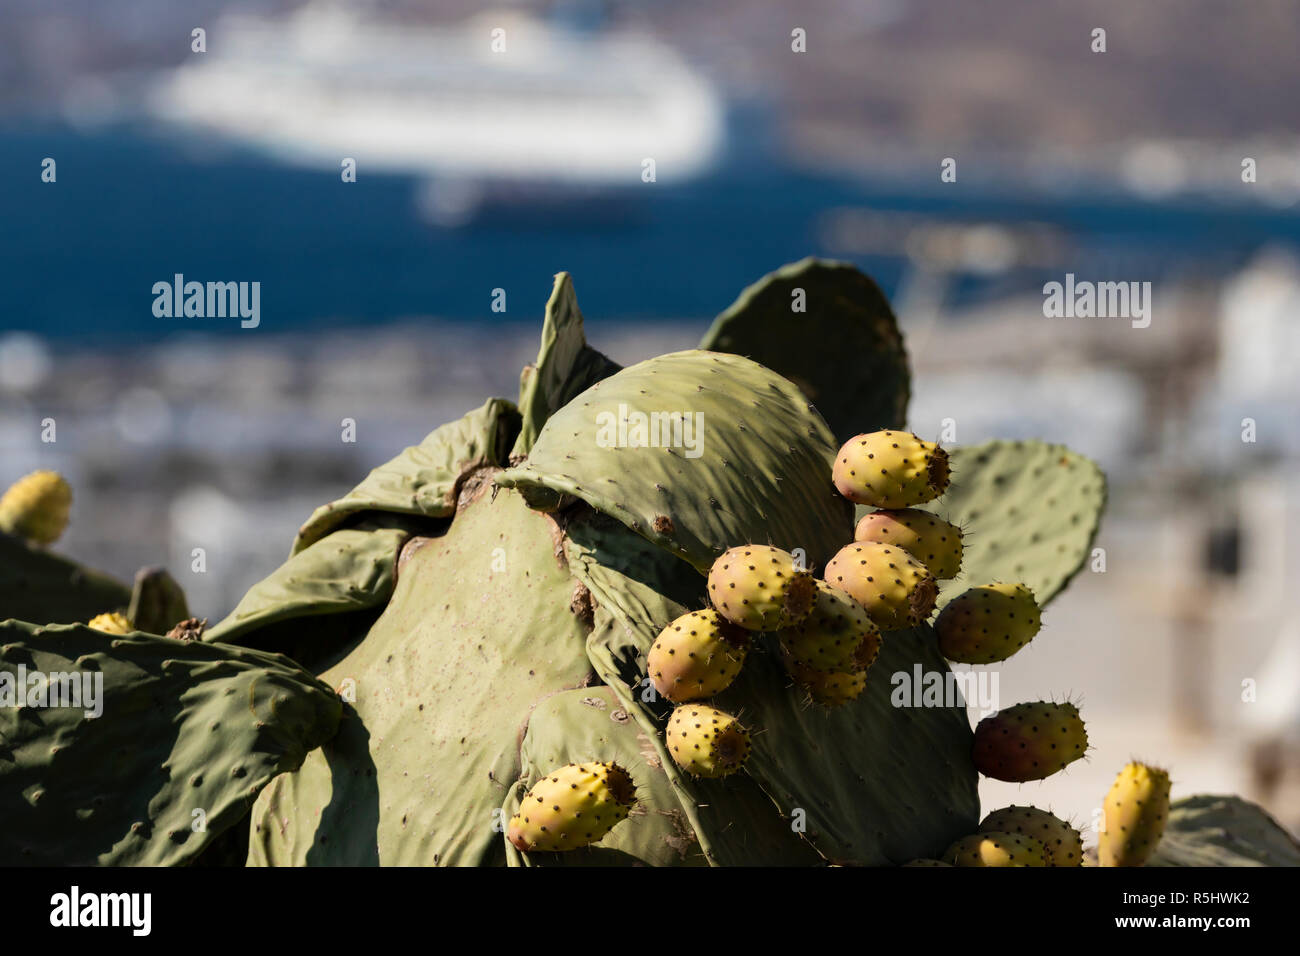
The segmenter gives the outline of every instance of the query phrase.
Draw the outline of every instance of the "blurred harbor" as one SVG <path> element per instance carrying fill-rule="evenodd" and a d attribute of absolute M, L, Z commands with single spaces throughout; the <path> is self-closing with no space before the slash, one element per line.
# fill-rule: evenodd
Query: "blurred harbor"
<path fill-rule="evenodd" d="M 959 5 L 819 2 L 799 11 L 796 24 L 775 12 L 634 4 L 203 4 L 184 12 L 146 0 L 80 4 L 81 18 L 65 22 L 22 0 L 0 12 L 0 483 L 38 467 L 62 470 L 76 491 L 71 528 L 57 549 L 128 580 L 139 566 L 162 563 L 183 583 L 195 613 L 218 619 L 284 558 L 299 523 L 374 467 L 493 395 L 514 397 L 521 367 L 533 359 L 552 273 L 572 272 L 591 342 L 623 364 L 695 345 L 709 320 L 763 273 L 809 254 L 848 259 L 872 274 L 892 297 L 914 366 L 910 425 L 924 438 L 953 421 L 958 445 L 995 437 L 1044 437 L 1096 459 L 1111 479 L 1104 570 L 1084 573 L 1047 613 L 1034 644 L 1001 667 L 1001 705 L 1049 696 L 1081 699 L 1095 749 L 1087 761 L 1040 785 L 982 784 L 986 805 L 1048 804 L 1087 827 L 1116 769 L 1133 756 L 1170 766 L 1176 794 L 1238 791 L 1300 830 L 1300 637 L 1290 586 L 1300 579 L 1300 110 L 1297 4 L 1236 12 L 1230 34 L 1260 36 L 1226 66 L 1217 110 L 1205 108 L 1207 48 L 1223 24 L 1206 3 L 1180 7 L 1183 48 L 1158 42 L 1158 17 L 1122 4 L 1045 5 L 1023 16 L 1003 45 L 1038 29 L 1029 54 L 999 48 L 998 24 Z M 150 288 L 176 275 L 262 282 L 262 322 L 156 317 Z M 1150 326 L 1126 318 L 1047 318 L 1043 285 L 1069 275 L 1152 285 Z M 1109 23 L 1117 55 L 1099 71 L 1084 51 L 1089 23 Z M 1134 66 L 1134 30 L 1166 68 Z M 1043 16 L 1067 16 L 1078 36 L 1043 33 Z M 807 26 L 806 62 L 789 53 L 791 26 Z M 190 51 L 190 28 L 207 23 L 208 53 Z M 103 9 L 130 12 L 131 45 Z M 953 63 L 954 36 L 967 30 L 963 47 L 983 54 Z M 60 75 L 34 65 L 61 56 L 78 67 Z M 41 182 L 41 159 L 57 159 L 57 183 Z M 491 53 L 492 29 L 504 26 L 507 53 Z M 956 182 L 939 178 L 944 157 L 957 156 Z M 357 182 L 340 178 L 340 159 L 357 159 Z"/>

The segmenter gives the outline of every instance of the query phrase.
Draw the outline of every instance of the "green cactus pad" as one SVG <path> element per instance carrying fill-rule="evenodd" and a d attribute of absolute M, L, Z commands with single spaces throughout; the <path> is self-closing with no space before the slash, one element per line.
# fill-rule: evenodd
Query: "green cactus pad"
<path fill-rule="evenodd" d="M 1248 866 L 1300 867 L 1300 844 L 1265 811 L 1257 805 L 1234 796 L 1198 795 L 1173 802 L 1162 840 L 1145 866 L 1181 866 L 1204 867 Z"/>
<path fill-rule="evenodd" d="M 841 443 L 857 433 L 904 426 L 910 391 L 910 375 L 907 356 L 892 308 L 876 283 L 850 263 L 808 258 L 776 270 L 745 289 L 734 303 L 716 319 L 700 343 L 700 349 L 744 355 L 792 380 L 817 408 Z M 792 312 L 795 289 L 804 291 L 806 312 Z"/>
<path fill-rule="evenodd" d="M 286 653 L 315 671 L 349 640 L 363 633 L 392 594 L 402 545 L 410 535 L 401 529 L 357 527 L 336 531 L 294 555 L 271 575 L 252 586 L 229 616 L 204 633 L 202 640 L 230 643 Z"/>
<path fill-rule="evenodd" d="M 355 688 L 355 710 L 336 739 L 266 791 L 254 810 L 250 862 L 285 864 L 477 865 L 504 862 L 503 838 L 492 817 L 520 775 L 519 739 L 531 709 L 548 695 L 583 684 L 592 672 L 584 648 L 591 621 L 573 610 L 575 585 L 557 551 L 559 532 L 552 519 L 529 510 L 516 492 L 493 493 L 485 482 L 474 497 L 463 496 L 457 516 L 441 537 L 412 539 L 390 602 L 361 644 L 322 676 L 348 700 L 348 686 Z"/>
<path fill-rule="evenodd" d="M 772 544 L 787 551 L 802 548 L 810 568 L 823 564 L 852 533 L 849 504 L 835 495 L 829 480 L 830 461 L 838 447 L 825 424 L 793 384 L 759 365 L 738 356 L 687 350 L 634 365 L 588 389 L 549 419 L 526 462 L 497 476 L 499 486 L 577 496 L 705 572 L 727 547 L 748 543 Z M 660 432 L 660 447 L 624 447 L 617 423 L 622 409 L 632 414 L 680 413 L 703 423 L 702 431 L 673 447 L 677 436 L 666 426 Z"/>
<path fill-rule="evenodd" d="M 1063 589 L 1089 559 L 1106 501 L 1106 478 L 1092 461 L 1061 445 L 1030 441 L 998 441 L 950 450 L 951 484 L 944 497 L 921 507 L 962 528 L 965 544 L 960 575 L 941 584 L 938 608 L 970 587 L 997 581 L 1027 583 L 1041 608 Z M 859 518 L 871 509 L 860 508 Z"/>
<path fill-rule="evenodd" d="M 518 810 L 520 797 L 550 769 L 572 763 L 613 761 L 629 772 L 636 785 L 636 804 L 627 820 L 621 822 L 595 846 L 564 853 L 521 853 L 507 842 L 505 848 L 508 864 L 533 866 L 572 865 L 651 865 L 656 866 L 707 865 L 689 819 L 682 809 L 659 756 L 653 734 L 648 734 L 625 708 L 610 687 L 592 687 L 561 692 L 544 701 L 531 713 L 522 745 L 523 777 L 511 791 L 502 812 L 506 821 Z"/>
<path fill-rule="evenodd" d="M 417 446 L 410 447 L 385 464 L 374 469 L 357 487 L 339 500 L 318 508 L 301 528 L 290 553 L 298 554 L 360 512 L 376 511 L 430 518 L 444 518 L 455 512 L 456 498 L 463 479 L 471 472 L 486 465 L 503 465 L 520 425 L 520 416 L 513 404 L 503 399 L 491 399 L 478 409 L 433 431 Z"/>
<path fill-rule="evenodd" d="M 273 776 L 299 766 L 307 753 L 335 734 L 342 706 L 331 690 L 284 657 L 235 647 L 179 641 L 137 633 L 115 638 L 81 625 L 35 626 L 10 620 L 0 624 L 0 673 L 18 674 L 21 664 L 29 674 L 103 674 L 102 714 L 87 718 L 82 707 L 0 707 L 0 865 L 170 865 L 191 862 L 212 842 L 246 816 L 253 799 Z M 196 833 L 199 819 L 207 828 Z"/>
<path fill-rule="evenodd" d="M 567 271 L 556 274 L 552 293 L 546 305 L 541 345 L 536 363 L 526 367 L 521 375 L 519 409 L 524 417 L 510 457 L 522 457 L 528 454 L 547 419 L 585 389 L 620 370 L 620 366 L 586 344 L 582 318 L 572 280 Z"/>
<path fill-rule="evenodd" d="M 970 761 L 971 733 L 964 707 L 893 707 L 891 675 L 921 666 L 924 671 L 948 673 L 930 632 L 889 632 L 860 698 L 830 712 L 809 705 L 784 672 L 774 644 L 752 651 L 738 680 L 712 703 L 739 717 L 753 733 L 753 750 L 742 772 L 717 781 L 694 781 L 676 772 L 661 745 L 666 708 L 645 704 L 636 684 L 644 678 L 645 657 L 661 628 L 691 607 L 700 607 L 698 579 L 679 578 L 668 555 L 636 540 L 627 529 L 597 518 L 569 522 L 567 547 L 571 569 L 590 589 L 599 609 L 615 619 L 617 625 L 593 631 L 588 652 L 602 679 L 613 687 L 627 710 L 655 729 L 665 764 L 711 862 L 726 865 L 796 864 L 810 862 L 812 846 L 827 860 L 881 866 L 939 852 L 954 839 L 973 830 L 978 818 L 977 775 Z M 804 810 L 807 838 L 795 838 L 794 810 Z M 751 835 L 737 842 L 736 833 Z"/>
<path fill-rule="evenodd" d="M 127 615 L 135 628 L 143 632 L 164 635 L 177 623 L 190 617 L 184 591 L 164 568 L 142 568 L 136 575 Z"/>
<path fill-rule="evenodd" d="M 13 619 L 44 623 L 82 623 L 102 612 L 126 608 L 133 595 L 129 587 L 107 576 L 85 568 L 67 559 L 8 534 L 0 533 L 0 620 Z"/>

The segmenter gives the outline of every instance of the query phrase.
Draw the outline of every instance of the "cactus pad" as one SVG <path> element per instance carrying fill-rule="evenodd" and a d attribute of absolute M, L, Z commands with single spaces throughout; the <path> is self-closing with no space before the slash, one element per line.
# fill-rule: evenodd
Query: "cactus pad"
<path fill-rule="evenodd" d="M 1106 502 L 1106 479 L 1095 463 L 1063 446 L 1033 441 L 994 441 L 979 445 L 955 448 L 950 451 L 951 485 L 943 498 L 924 507 L 961 528 L 966 536 L 961 575 L 941 586 L 939 606 L 971 586 L 999 580 L 1022 581 L 1032 589 L 1041 608 L 1060 592 L 1088 560 Z"/>
<path fill-rule="evenodd" d="M 357 487 L 339 500 L 319 507 L 300 529 L 291 552 L 296 555 L 359 514 L 374 511 L 428 518 L 445 518 L 453 514 L 461 484 L 475 470 L 486 465 L 503 465 L 520 426 L 520 415 L 513 404 L 502 399 L 492 399 L 460 419 L 437 428 L 418 445 L 406 449 L 395 458 L 371 471 Z"/>
<path fill-rule="evenodd" d="M 1164 835 L 1146 866 L 1187 866 L 1200 867 L 1255 866 L 1300 867 L 1300 843 L 1259 806 L 1234 796 L 1198 795 L 1176 801 L 1171 806 Z"/>
<path fill-rule="evenodd" d="M 571 607 L 575 585 L 556 550 L 556 528 L 550 519 L 529 510 L 516 492 L 490 493 L 490 481 L 463 497 L 457 516 L 442 536 L 411 541 L 391 601 L 360 644 L 322 676 L 331 686 L 353 690 L 355 715 L 344 733 L 308 759 L 301 770 L 276 782 L 255 807 L 252 860 L 274 864 L 302 864 L 473 865 L 504 862 L 503 842 L 491 816 L 520 774 L 519 733 L 533 706 L 548 695 L 586 682 L 591 672 L 584 645 L 589 625 Z"/>
<path fill-rule="evenodd" d="M 734 303 L 713 322 L 699 348 L 747 356 L 793 381 L 816 407 L 840 441 L 862 429 L 897 428 L 904 424 L 909 397 L 910 375 L 903 341 L 890 305 L 876 283 L 849 263 L 810 258 L 779 268 L 745 289 Z"/>
<path fill-rule="evenodd" d="M 511 458 L 527 456 L 548 418 L 585 389 L 618 371 L 621 367 L 587 345 L 583 327 L 583 317 L 578 305 L 572 279 L 566 271 L 556 274 L 552 293 L 546 305 L 540 350 L 536 363 L 525 368 L 522 374 L 518 407 L 523 419 L 511 453 Z"/>
<path fill-rule="evenodd" d="M 828 470 L 835 443 L 825 424 L 792 384 L 764 367 L 738 356 L 687 350 L 634 365 L 591 387 L 549 418 L 526 462 L 497 476 L 500 486 L 578 497 L 706 573 L 724 550 L 751 541 L 789 550 L 802 549 L 806 568 L 822 564 L 851 532 L 850 508 L 830 488 Z"/>
<path fill-rule="evenodd" d="M 11 621 L 0 624 L 0 674 L 42 672 L 54 687 L 56 675 L 81 676 L 83 684 L 102 673 L 102 714 L 89 718 L 81 707 L 0 707 L 0 864 L 49 865 L 163 865 L 190 862 L 211 842 L 246 816 L 253 799 L 271 777 L 299 766 L 305 754 L 335 734 L 341 705 L 331 690 L 284 657 L 230 646 L 178 641 L 141 634 L 113 637 L 81 625 L 36 626 Z"/>
<path fill-rule="evenodd" d="M 43 623 L 72 623 L 83 622 L 107 609 L 126 608 L 133 595 L 129 587 L 107 576 L 85 568 L 65 558 L 11 535 L 0 533 L 0 620 L 12 619 Z"/>

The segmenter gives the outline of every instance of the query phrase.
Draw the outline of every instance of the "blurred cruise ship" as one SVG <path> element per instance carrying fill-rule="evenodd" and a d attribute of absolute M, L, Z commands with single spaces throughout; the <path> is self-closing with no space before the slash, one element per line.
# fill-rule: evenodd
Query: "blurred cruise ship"
<path fill-rule="evenodd" d="M 425 196 L 432 214 L 452 214 L 490 184 L 600 187 L 641 182 L 644 160 L 654 159 L 656 180 L 680 182 L 708 171 L 725 138 L 724 106 L 713 85 L 669 47 L 648 35 L 574 31 L 514 12 L 484 13 L 451 28 L 365 21 L 339 5 L 314 3 L 281 20 L 246 15 L 226 17 L 207 32 L 207 53 L 193 53 L 186 64 L 161 77 L 147 103 L 153 118 L 207 132 L 296 164 L 338 170 L 344 158 L 356 159 L 359 175 L 377 171 L 430 177 L 437 186 Z"/>

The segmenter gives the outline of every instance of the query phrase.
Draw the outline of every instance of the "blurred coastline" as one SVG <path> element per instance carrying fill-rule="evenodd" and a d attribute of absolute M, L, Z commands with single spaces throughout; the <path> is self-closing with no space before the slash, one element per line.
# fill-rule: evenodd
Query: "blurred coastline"
<path fill-rule="evenodd" d="M 1300 829 L 1300 635 L 1288 585 L 1300 579 L 1300 147 L 1294 38 L 1300 33 L 1297 4 L 1273 2 L 1223 20 L 1211 5 L 1042 5 L 1006 34 L 961 5 L 813 3 L 799 13 L 812 53 L 790 56 L 790 19 L 777 11 L 603 4 L 522 4 L 496 15 L 470 3 L 361 5 L 363 23 L 397 23 L 418 62 L 387 57 L 331 23 L 333 5 L 205 1 L 182 13 L 151 0 L 72 4 L 62 17 L 22 0 L 0 12 L 0 202 L 6 309 L 0 320 L 0 482 L 39 467 L 63 470 L 76 491 L 72 523 L 58 550 L 126 580 L 142 565 L 166 564 L 187 589 L 194 612 L 217 619 L 285 556 L 297 525 L 389 457 L 494 395 L 514 396 L 520 368 L 532 360 L 553 272 L 572 272 L 592 343 L 623 364 L 696 344 L 711 318 L 764 273 L 809 254 L 852 260 L 877 279 L 896 305 L 915 371 L 910 426 L 929 439 L 954 418 L 958 444 L 1030 436 L 1065 443 L 1101 463 L 1111 479 L 1104 574 L 1086 572 L 1049 610 L 1043 635 L 1002 669 L 1001 702 L 1080 694 L 1096 748 L 1090 759 L 1035 789 L 984 782 L 985 803 L 1048 803 L 1087 826 L 1116 769 L 1132 756 L 1172 765 L 1176 793 L 1240 791 Z M 262 281 L 262 323 L 154 317 L 150 286 L 179 272 L 196 279 Z M 1043 284 L 1066 277 L 1152 283 L 1152 320 L 1044 317 Z M 231 11 L 258 16 L 285 53 L 250 55 L 298 97 L 277 102 L 262 73 L 239 77 L 220 26 Z M 480 87 L 516 119 L 499 125 L 458 115 L 455 98 Z M 350 64 L 348 126 L 332 87 L 313 86 L 312 62 Z M 513 78 L 483 52 L 498 21 L 523 58 Z M 1107 22 L 1115 53 L 1100 76 L 1086 49 L 1089 26 Z M 342 183 L 335 152 L 356 138 L 357 183 Z M 444 45 L 435 70 L 419 69 L 420 30 Z M 1157 9 L 1178 12 L 1185 45 L 1161 37 Z M 378 61 L 385 79 L 426 99 L 360 85 Z M 404 123 L 428 121 L 426 150 L 408 149 Z M 250 97 L 219 109 L 209 98 L 235 83 Z M 190 28 L 206 22 L 209 53 L 190 52 Z M 206 573 L 189 573 L 192 547 L 208 551 Z M 957 156 L 957 182 L 940 181 L 941 160 Z M 39 179 L 44 156 L 58 160 L 56 184 Z M 642 158 L 658 154 L 656 182 L 643 182 Z M 58 441 L 40 441 L 44 418 L 57 421 Z M 1242 158 L 1257 161 L 1257 181 L 1242 181 Z M 672 83 L 644 82 L 646 69 L 671 72 Z M 1215 28 L 1250 42 L 1211 44 Z M 344 419 L 356 422 L 356 442 L 341 440 Z M 525 137 L 518 127 L 535 111 L 540 125 Z M 529 47 L 565 54 L 527 61 Z"/>

